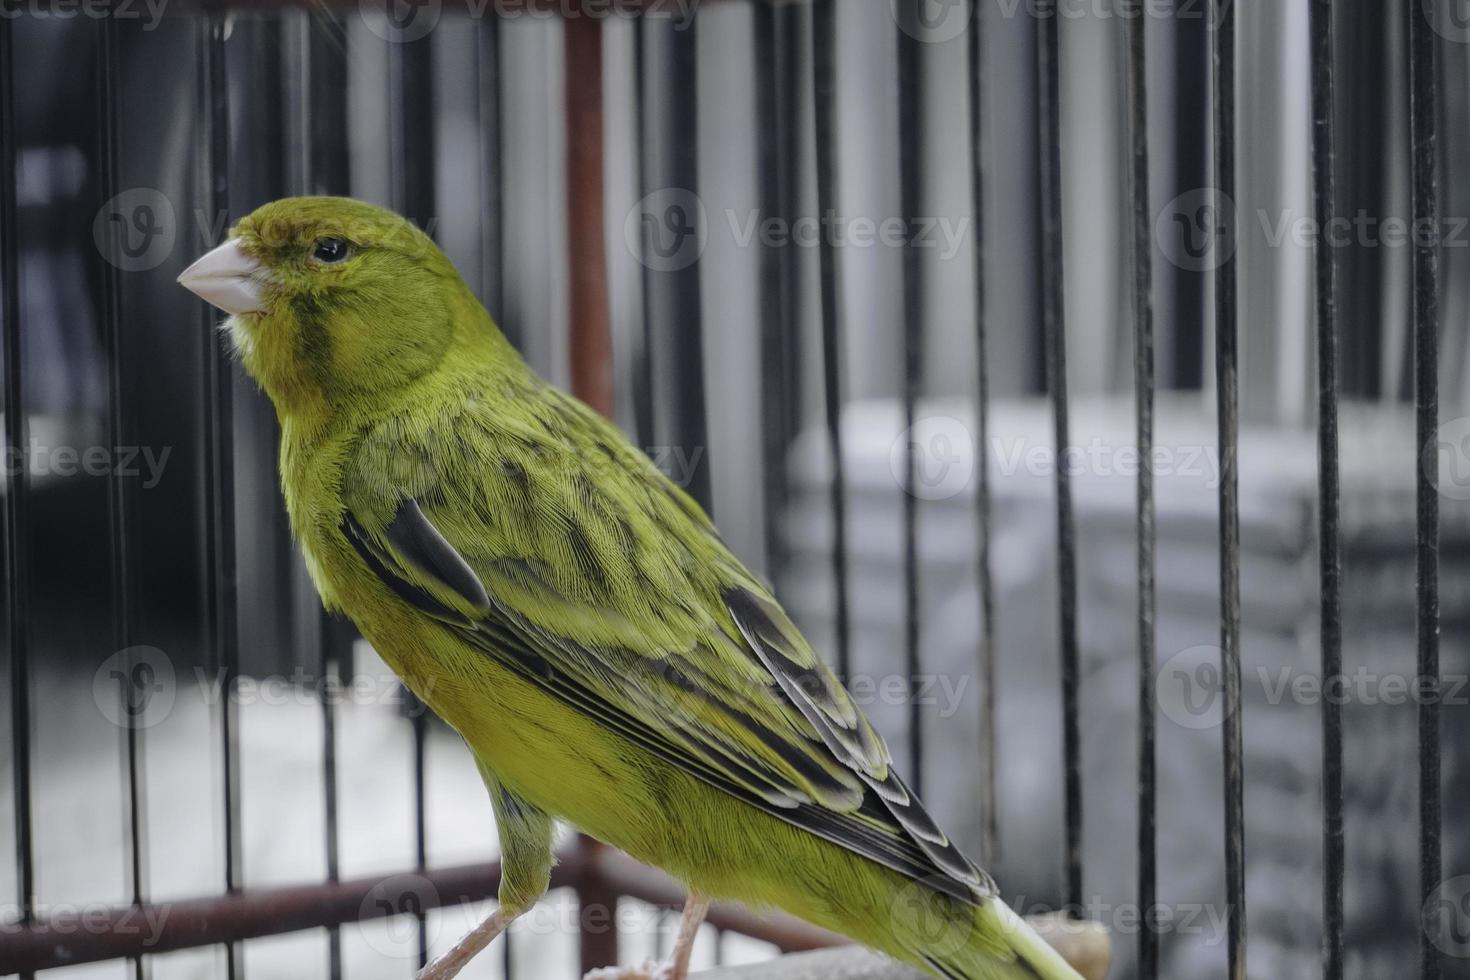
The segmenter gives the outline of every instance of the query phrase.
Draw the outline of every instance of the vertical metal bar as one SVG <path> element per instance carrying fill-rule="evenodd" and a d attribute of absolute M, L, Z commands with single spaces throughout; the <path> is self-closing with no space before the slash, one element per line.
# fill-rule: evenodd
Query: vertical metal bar
<path fill-rule="evenodd" d="M 850 624 L 848 581 L 845 466 L 842 453 L 841 423 L 842 407 L 842 362 L 840 293 L 835 251 L 829 235 L 822 235 L 819 248 L 821 316 L 825 422 L 831 466 L 830 501 L 833 525 L 833 573 L 835 592 L 835 631 L 837 674 L 845 683 L 851 675 Z M 813 17 L 814 118 L 818 215 L 823 217 L 833 209 L 836 181 L 836 6 L 834 0 L 814 0 Z"/>
<path fill-rule="evenodd" d="M 605 193 L 603 163 L 603 40 L 601 20 L 590 17 L 571 17 L 564 21 L 565 55 L 565 120 L 567 144 L 567 205 L 570 284 L 571 374 L 574 394 L 608 417 L 613 411 L 610 315 L 606 247 L 603 229 Z M 596 871 L 596 861 L 588 861 L 589 872 L 579 877 L 576 891 L 582 911 L 578 951 L 583 972 L 618 963 L 620 937 L 615 927 L 617 895 Z M 578 845 L 591 852 L 603 845 L 585 836 Z M 588 908 L 599 910 L 596 916 L 588 915 Z"/>
<path fill-rule="evenodd" d="M 310 150 L 312 118 L 310 97 L 311 85 L 313 21 L 310 12 L 303 12 L 298 15 L 287 15 L 278 32 L 281 49 L 279 57 L 284 83 L 282 141 L 282 170 L 286 193 L 296 195 L 310 194 L 314 168 Z"/>
<path fill-rule="evenodd" d="M 1209 154 L 1210 134 L 1209 100 L 1210 23 L 1202 17 L 1185 16 L 1184 0 L 1166 8 L 1180 15 L 1153 20 L 1172 48 L 1169 67 L 1173 109 L 1161 133 L 1169 148 L 1165 156 L 1169 195 L 1207 186 L 1212 180 Z M 1181 268 L 1173 263 L 1163 263 L 1158 269 L 1158 300 L 1169 329 L 1160 338 L 1160 369 L 1166 386 L 1192 390 L 1204 387 L 1205 345 L 1208 314 L 1208 271 Z"/>
<path fill-rule="evenodd" d="M 1373 65 L 1375 70 L 1342 72 L 1336 81 L 1345 125 L 1340 135 L 1344 151 L 1335 161 L 1335 181 L 1341 188 L 1342 201 L 1371 214 L 1388 214 L 1400 208 L 1392 192 L 1400 157 L 1384 150 L 1384 138 L 1400 109 L 1399 94 L 1385 76 L 1393 62 L 1393 20 L 1399 16 L 1400 4 L 1336 4 L 1335 27 L 1346 65 Z M 1396 260 L 1382 248 L 1338 248 L 1340 302 L 1336 312 L 1342 353 L 1339 368 L 1343 393 L 1350 399 L 1376 400 L 1383 395 L 1384 311 L 1400 302 L 1391 263 Z M 1412 359 L 1404 359 L 1407 371 Z"/>
<path fill-rule="evenodd" d="M 323 729 L 322 759 L 324 814 L 324 846 L 327 882 L 332 883 L 340 881 L 339 813 L 335 698 L 341 683 L 341 670 L 333 635 L 333 625 L 324 615 L 321 620 L 322 678 L 321 718 Z M 333 980 L 340 980 L 342 973 L 342 945 L 340 927 L 333 925 L 328 930 L 329 977 Z"/>
<path fill-rule="evenodd" d="M 643 315 L 639 340 L 632 367 L 633 409 L 637 439 L 644 450 L 648 452 L 657 440 L 655 402 L 653 389 L 655 373 L 653 363 L 653 320 L 649 306 L 653 288 L 653 271 L 645 256 L 641 263 L 640 288 L 643 301 Z M 649 143 L 646 22 L 641 16 L 634 24 L 633 70 L 635 81 L 635 108 L 637 185 L 640 195 L 649 194 Z"/>
<path fill-rule="evenodd" d="M 1139 903 L 1142 916 L 1138 947 L 1138 980 L 1157 980 L 1160 941 L 1151 916 L 1157 900 L 1156 766 L 1155 747 L 1155 671 L 1156 549 L 1153 466 L 1155 371 L 1151 214 L 1149 206 L 1149 167 L 1144 0 L 1129 0 L 1125 23 L 1127 100 L 1129 107 L 1131 242 L 1133 280 L 1135 419 L 1139 465 L 1137 477 L 1138 675 L 1139 738 L 1138 743 L 1139 810 L 1137 847 Z"/>
<path fill-rule="evenodd" d="M 481 194 L 481 300 L 494 317 L 503 310 L 503 177 L 501 108 L 500 101 L 500 24 L 497 16 L 486 16 L 479 19 L 476 36 L 477 48 Z M 510 338 L 514 344 L 520 338 Z"/>
<path fill-rule="evenodd" d="M 23 392 L 24 365 L 20 308 L 17 178 L 16 102 L 12 18 L 0 18 L 0 325 L 3 329 L 4 385 L 4 432 L 7 466 L 4 512 L 6 639 L 10 661 L 11 759 L 13 786 L 18 925 L 30 925 L 35 913 L 29 659 L 29 522 L 30 488 L 26 448 L 29 443 L 28 420 Z M 33 973 L 24 973 L 21 980 L 33 980 Z"/>
<path fill-rule="evenodd" d="M 324 94 L 340 90 L 333 76 L 343 62 L 339 39 L 327 32 L 338 25 L 326 11 L 309 11 L 293 21 L 300 31 L 294 45 L 296 59 L 287 65 L 291 117 L 296 126 L 287 145 L 294 149 L 294 166 L 285 167 L 291 175 L 291 194 L 328 194 L 345 186 L 346 160 L 331 144 L 346 142 L 342 117 L 320 103 Z M 323 833 L 326 879 L 330 883 L 340 882 L 340 849 L 336 714 L 336 697 L 342 682 L 342 663 L 350 653 L 351 637 L 342 622 L 318 608 L 316 636 L 321 668 L 322 780 L 324 810 Z M 329 979 L 341 980 L 343 958 L 340 926 L 327 927 Z"/>
<path fill-rule="evenodd" d="M 500 28 L 498 16 L 481 17 L 476 28 L 479 123 L 481 214 L 481 301 L 514 346 L 520 348 L 522 342 L 518 332 L 518 325 L 513 329 L 499 319 L 504 307 L 503 277 L 504 267 L 503 175 Z M 512 939 L 508 931 L 500 940 L 502 974 L 505 980 L 511 980 L 515 975 Z"/>
<path fill-rule="evenodd" d="M 216 335 L 214 310 L 201 303 L 201 316 L 205 329 L 204 364 L 207 423 L 205 429 L 205 511 L 208 524 L 205 593 L 212 651 L 220 666 L 226 696 L 221 699 L 220 737 L 225 848 L 224 883 L 227 894 L 241 889 L 241 841 L 238 717 L 234 688 L 239 671 L 236 547 L 234 517 L 232 362 Z M 226 22 L 223 14 L 201 17 L 198 30 L 199 90 L 203 95 L 203 114 L 198 126 L 202 137 L 199 158 L 208 162 L 208 182 L 205 197 L 212 218 L 229 213 L 229 123 L 225 52 Z M 230 980 L 243 976 L 243 964 L 237 944 L 226 945 L 227 973 Z"/>
<path fill-rule="evenodd" d="M 573 349 L 572 386 L 578 396 L 607 415 L 612 411 L 612 358 L 606 246 L 602 231 L 604 194 L 602 160 L 603 146 L 602 38 L 601 21 L 590 17 L 569 17 L 565 22 L 565 84 L 567 144 L 567 183 L 569 230 L 570 317 Z"/>
<path fill-rule="evenodd" d="M 135 590 L 133 576 L 132 530 L 135 507 L 131 482 L 115 467 L 107 480 L 113 637 L 115 650 L 129 650 L 135 645 Z M 121 291 L 117 266 L 105 259 L 101 264 L 100 316 L 108 359 L 109 394 L 108 437 L 112 447 L 133 444 L 124 389 L 127 370 L 122 326 Z M 98 166 L 100 177 L 100 198 L 105 201 L 118 192 L 117 19 L 108 16 L 98 23 L 97 72 Z M 142 728 L 127 709 L 134 664 L 129 664 L 118 696 L 124 700 L 126 777 L 125 786 L 130 901 L 135 905 L 142 905 L 146 897 L 145 874 Z M 139 980 L 145 975 L 142 957 L 131 959 L 131 973 Z"/>
<path fill-rule="evenodd" d="M 347 34 L 339 14 L 318 5 L 310 11 L 312 27 L 309 36 L 310 93 L 321 108 L 310 116 L 305 151 L 310 164 L 305 194 L 344 194 L 348 191 L 349 153 L 347 142 Z"/>
<path fill-rule="evenodd" d="M 388 58 L 390 171 L 394 208 L 431 234 L 434 203 L 434 110 L 431 81 L 431 36 L 405 42 L 394 35 L 387 48 Z"/>
<path fill-rule="evenodd" d="M 921 165 L 922 119 L 924 93 L 919 39 L 909 31 L 899 29 L 897 35 L 900 199 L 901 212 L 909 226 L 902 254 L 902 288 L 904 352 L 902 398 L 906 438 L 913 441 L 924 353 L 923 301 L 920 258 L 915 239 L 922 180 Z M 902 497 L 902 558 L 905 587 L 904 648 L 909 690 L 909 777 L 918 796 L 923 794 L 923 713 L 916 692 L 921 681 L 919 560 L 917 535 L 918 499 L 916 486 L 918 446 L 910 445 L 904 455 L 904 483 Z M 920 5 L 927 0 L 912 0 Z"/>
<path fill-rule="evenodd" d="M 390 175 L 393 208 L 432 235 L 434 200 L 433 123 L 434 115 L 430 82 L 430 37 L 407 41 L 394 35 L 387 43 Z M 420 873 L 427 869 L 426 766 L 428 708 L 417 696 L 409 698 L 413 738 L 414 834 L 415 864 Z M 428 963 L 428 939 L 425 914 L 417 913 L 419 967 Z"/>
<path fill-rule="evenodd" d="M 1425 465 L 1416 466 L 1416 555 L 1419 718 L 1420 902 L 1438 887 L 1441 875 L 1441 786 L 1439 727 L 1440 666 L 1439 577 L 1439 501 L 1435 477 Z M 1413 226 L 1417 229 L 1437 227 L 1440 206 L 1437 167 L 1438 141 L 1437 36 L 1420 4 L 1405 4 L 1409 20 L 1410 118 Z M 1439 420 L 1439 270 L 1438 235 L 1416 233 L 1413 255 L 1414 362 L 1417 446 L 1437 447 Z M 1420 929 L 1421 975 L 1426 980 L 1438 980 L 1442 973 L 1438 952 L 1427 930 Z"/>
<path fill-rule="evenodd" d="M 1059 602 L 1066 813 L 1066 903 L 1075 910 L 1082 905 L 1082 805 L 1080 751 L 1079 657 L 1076 624 L 1076 575 L 1075 528 L 1067 453 L 1070 449 L 1065 323 L 1061 191 L 1058 0 L 1038 0 L 1038 82 L 1040 162 L 1044 172 L 1039 206 L 1042 243 L 1040 283 L 1045 335 L 1047 368 L 1054 418 Z"/>
<path fill-rule="evenodd" d="M 696 262 L 656 273 L 646 280 L 652 291 L 645 293 L 645 309 L 653 334 L 663 389 L 667 394 L 667 430 L 670 447 L 685 453 L 688 460 L 701 460 L 690 470 L 685 490 L 707 510 L 711 508 L 710 466 L 702 461 L 707 452 L 700 264 Z M 665 17 L 645 23 L 654 84 L 658 85 L 651 149 L 646 147 L 645 172 L 649 190 L 698 194 L 697 20 L 682 28 Z"/>
<path fill-rule="evenodd" d="M 1315 296 L 1318 385 L 1319 572 L 1321 595 L 1321 672 L 1324 690 L 1337 690 L 1342 674 L 1341 545 L 1339 524 L 1340 482 L 1338 423 L 1339 396 L 1336 250 L 1319 239 L 1315 256 Z M 1344 886 L 1343 744 L 1342 707 L 1339 698 L 1322 699 L 1323 770 L 1323 980 L 1340 980 L 1343 976 Z M 1336 188 L 1334 125 L 1335 108 L 1332 0 L 1313 0 L 1309 8 L 1312 67 L 1314 191 L 1317 228 L 1329 228 L 1334 217 Z"/>
<path fill-rule="evenodd" d="M 799 343 L 800 249 L 764 246 L 761 253 L 762 310 L 761 347 L 763 381 L 762 410 L 766 575 L 773 580 L 786 561 L 786 552 L 779 522 L 789 498 L 786 456 L 793 434 L 793 398 Z M 799 91 L 803 5 L 760 2 L 753 6 L 757 104 L 760 134 L 759 172 L 762 215 L 787 220 L 796 212 L 801 176 L 801 152 L 799 132 L 800 101 L 791 94 Z"/>
<path fill-rule="evenodd" d="M 987 319 L 985 210 L 984 205 L 986 149 L 983 104 L 984 93 L 983 72 L 984 33 L 980 0 L 972 0 L 968 45 L 973 222 L 975 241 L 975 291 L 977 378 L 976 399 L 976 449 L 977 577 L 980 624 L 977 666 L 983 688 L 980 755 L 982 762 L 983 807 L 981 856 L 983 865 L 991 868 L 1000 857 L 998 777 L 994 634 L 994 592 L 991 566 L 992 516 L 989 463 L 989 417 L 990 409 Z"/>
<path fill-rule="evenodd" d="M 1215 342 L 1219 448 L 1222 466 L 1219 493 L 1221 660 L 1223 691 L 1224 820 L 1228 925 L 1228 959 L 1230 980 L 1244 980 L 1246 973 L 1246 909 L 1245 904 L 1240 632 L 1238 462 L 1237 269 L 1234 254 L 1227 254 L 1215 270 Z M 1228 0 L 1210 0 L 1210 23 L 1218 25 L 1212 35 L 1212 84 L 1215 187 L 1223 202 L 1234 202 L 1236 194 L 1235 25 L 1236 5 Z"/>

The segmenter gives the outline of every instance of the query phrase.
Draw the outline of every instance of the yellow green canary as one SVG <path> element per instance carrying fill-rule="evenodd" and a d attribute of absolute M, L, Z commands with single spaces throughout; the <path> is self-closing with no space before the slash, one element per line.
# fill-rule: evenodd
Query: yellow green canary
<path fill-rule="evenodd" d="M 779 908 L 951 980 L 1063 979 L 1079 976 L 999 899 L 993 882 L 951 844 L 894 772 L 887 747 L 763 584 L 723 544 L 709 518 L 607 419 L 536 376 L 508 343 L 448 260 L 425 234 L 389 211 L 345 198 L 291 198 L 267 204 L 239 222 L 226 242 L 187 270 L 180 282 L 232 315 L 226 326 L 245 368 L 274 402 L 281 427 L 281 478 L 290 519 L 324 604 L 347 615 L 411 689 L 462 735 L 485 778 L 503 842 L 502 910 L 479 938 L 490 936 L 544 894 L 552 862 L 553 820 L 561 820 L 685 882 L 695 894 Z M 452 962 L 424 975 L 447 978 L 461 965 Z"/>

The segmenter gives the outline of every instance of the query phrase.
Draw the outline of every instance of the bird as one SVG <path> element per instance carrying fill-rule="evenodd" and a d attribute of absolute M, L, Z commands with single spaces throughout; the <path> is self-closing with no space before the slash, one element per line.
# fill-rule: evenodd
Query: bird
<path fill-rule="evenodd" d="M 487 789 L 502 848 L 497 910 L 419 973 L 419 980 L 448 980 L 548 891 L 558 821 L 667 872 L 689 889 L 678 940 L 668 963 L 590 973 L 597 980 L 685 980 L 697 928 L 715 898 L 786 911 L 948 980 L 1076 980 L 1080 976 L 1003 901 L 993 880 L 959 851 L 896 772 L 884 741 L 763 582 L 729 550 L 706 512 L 605 417 L 532 372 L 430 236 L 394 212 L 348 197 L 296 197 L 264 203 L 179 276 L 179 283 L 225 313 L 224 340 L 275 407 L 280 429 L 279 476 L 291 527 L 325 608 L 346 615 L 411 690 L 464 739 Z"/>

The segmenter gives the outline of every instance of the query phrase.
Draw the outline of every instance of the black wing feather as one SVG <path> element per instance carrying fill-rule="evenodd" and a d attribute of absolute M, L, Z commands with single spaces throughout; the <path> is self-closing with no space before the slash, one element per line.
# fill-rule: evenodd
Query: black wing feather
<path fill-rule="evenodd" d="M 375 575 L 398 596 L 435 619 L 454 634 L 516 674 L 652 754 L 739 800 L 961 901 L 975 902 L 995 893 L 993 882 L 958 853 L 891 770 L 879 777 L 858 756 L 865 748 L 854 732 L 797 698 L 797 704 L 830 749 L 867 784 L 860 804 L 853 812 L 842 812 L 792 795 L 791 789 L 730 753 L 705 747 L 718 757 L 718 764 L 614 704 L 556 666 L 549 655 L 568 640 L 548 636 L 491 600 L 471 568 L 412 500 L 406 500 L 387 530 L 388 543 L 415 567 L 469 602 L 482 616 L 471 620 L 399 572 L 400 563 L 349 512 L 342 521 L 342 532 Z M 751 599 L 732 594 L 734 611 L 748 642 L 761 642 L 763 632 L 778 630 Z M 802 683 L 799 664 L 786 676 L 779 670 L 785 655 L 773 647 L 757 651 L 783 690 Z"/>

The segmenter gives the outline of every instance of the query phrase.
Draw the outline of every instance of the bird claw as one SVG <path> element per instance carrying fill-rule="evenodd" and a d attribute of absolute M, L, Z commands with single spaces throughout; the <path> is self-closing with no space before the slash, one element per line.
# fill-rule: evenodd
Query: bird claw
<path fill-rule="evenodd" d="M 582 980 L 675 980 L 673 966 L 669 964 L 658 964 L 649 962 L 640 967 L 608 967 L 595 969 L 586 974 Z"/>

